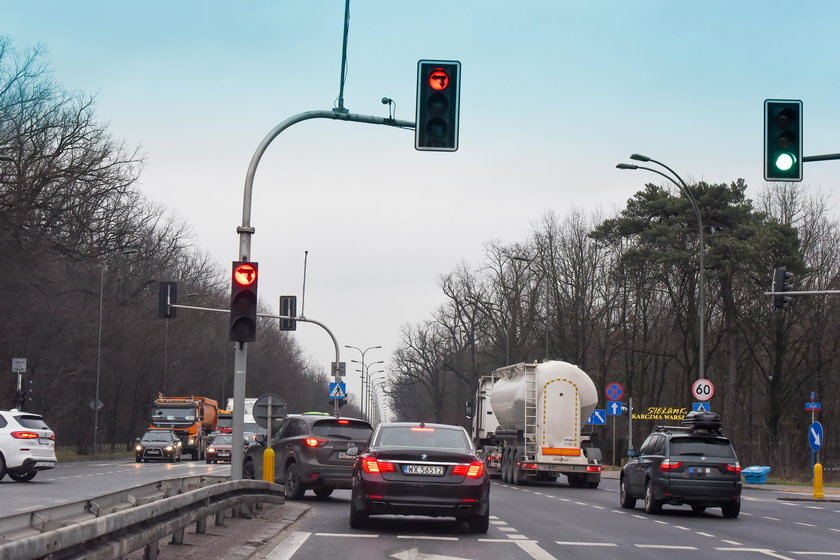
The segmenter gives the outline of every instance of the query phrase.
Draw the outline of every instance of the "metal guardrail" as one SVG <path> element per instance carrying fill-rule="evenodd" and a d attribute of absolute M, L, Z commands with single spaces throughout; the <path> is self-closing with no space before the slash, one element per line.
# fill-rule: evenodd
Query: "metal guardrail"
<path fill-rule="evenodd" d="M 92 499 L 0 519 L 0 557 L 18 560 L 68 560 L 73 559 L 112 560 L 146 547 L 145 558 L 157 558 L 159 540 L 171 535 L 174 542 L 182 542 L 185 528 L 195 522 L 198 534 L 205 532 L 207 518 L 215 515 L 217 524 L 222 524 L 226 511 L 251 512 L 263 503 L 281 503 L 285 502 L 283 487 L 273 483 L 251 480 L 230 481 L 225 477 L 202 476 L 162 481 Z"/>

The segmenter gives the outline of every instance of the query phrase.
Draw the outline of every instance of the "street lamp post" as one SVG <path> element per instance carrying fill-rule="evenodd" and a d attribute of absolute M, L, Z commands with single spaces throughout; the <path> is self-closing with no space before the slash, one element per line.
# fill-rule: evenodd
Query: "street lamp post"
<path fill-rule="evenodd" d="M 381 360 L 367 364 L 365 364 L 357 360 L 351 360 L 352 363 L 356 363 L 361 365 L 361 369 L 356 370 L 360 372 L 362 381 L 360 399 L 360 409 L 363 415 L 370 410 L 367 404 L 368 402 L 367 395 L 370 388 L 370 377 L 371 373 L 369 370 L 373 365 L 382 364 L 385 362 Z"/>
<path fill-rule="evenodd" d="M 374 381 L 382 382 L 385 374 L 384 370 L 378 370 L 369 373 L 367 383 L 366 406 L 370 417 L 370 411 L 372 410 L 373 396 L 373 389 L 375 388 Z M 373 377 L 379 374 L 383 375 L 380 377 Z"/>
<path fill-rule="evenodd" d="M 354 349 L 358 350 L 361 354 L 362 378 L 362 384 L 361 389 L 360 396 L 364 396 L 365 380 L 365 355 L 369 350 L 376 349 L 380 349 L 383 347 L 381 345 L 373 346 L 367 348 L 363 350 L 358 347 L 350 345 L 345 345 L 345 348 Z M 363 409 L 361 413 L 364 413 Z"/>
<path fill-rule="evenodd" d="M 100 275 L 100 287 L 99 310 L 97 352 L 95 388 L 95 396 L 93 404 L 94 414 L 93 441 L 92 454 L 96 458 L 97 450 L 98 428 L 98 416 L 100 405 L 100 382 L 101 360 L 102 330 L 103 320 L 104 278 L 108 260 L 117 255 L 126 255 L 138 253 L 138 249 L 128 248 L 108 256 L 101 262 Z"/>
<path fill-rule="evenodd" d="M 630 158 L 637 161 L 654 163 L 668 170 L 674 177 L 653 168 L 631 164 L 617 164 L 617 168 L 630 170 L 643 169 L 657 174 L 667 179 L 682 191 L 691 203 L 695 214 L 698 230 L 698 242 L 699 264 L 698 296 L 699 308 L 698 312 L 699 332 L 698 379 L 704 379 L 704 359 L 705 355 L 704 340 L 705 312 L 705 300 L 704 277 L 705 273 L 704 262 L 705 245 L 704 240 L 704 229 L 700 210 L 696 200 L 687 185 L 677 173 L 665 164 L 646 156 L 638 154 L 632 154 Z"/>

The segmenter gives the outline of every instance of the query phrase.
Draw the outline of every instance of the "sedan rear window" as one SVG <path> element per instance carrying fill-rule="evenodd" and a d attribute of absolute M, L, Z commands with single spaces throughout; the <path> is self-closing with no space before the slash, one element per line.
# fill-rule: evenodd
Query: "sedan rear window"
<path fill-rule="evenodd" d="M 368 423 L 364 422 L 341 420 L 332 419 L 316 422 L 311 429 L 314 435 L 330 438 L 335 438 L 349 440 L 361 440 L 366 441 L 372 432 L 372 428 Z"/>
<path fill-rule="evenodd" d="M 419 447 L 429 449 L 456 449 L 461 450 L 470 449 L 471 445 L 464 432 L 459 430 L 443 428 L 421 428 L 409 426 L 394 426 L 381 428 L 376 446 L 381 447 Z"/>
<path fill-rule="evenodd" d="M 670 456 L 699 456 L 729 458 L 735 458 L 734 451 L 729 441 L 724 439 L 717 439 L 686 437 L 672 438 L 670 444 Z"/>

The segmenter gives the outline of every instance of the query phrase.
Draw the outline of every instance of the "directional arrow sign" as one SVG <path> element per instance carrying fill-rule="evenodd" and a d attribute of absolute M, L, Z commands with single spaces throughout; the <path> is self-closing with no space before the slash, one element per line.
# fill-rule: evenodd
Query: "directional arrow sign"
<path fill-rule="evenodd" d="M 815 452 L 820 450 L 822 444 L 823 438 L 823 430 L 822 426 L 820 422 L 813 422 L 810 427 L 808 432 L 808 436 L 809 442 L 811 449 Z"/>
<path fill-rule="evenodd" d="M 595 409 L 586 423 L 594 425 L 606 425 L 606 409 Z"/>
<path fill-rule="evenodd" d="M 623 408 L 622 402 L 618 401 L 611 401 L 608 405 L 607 411 L 608 415 L 621 415 Z"/>

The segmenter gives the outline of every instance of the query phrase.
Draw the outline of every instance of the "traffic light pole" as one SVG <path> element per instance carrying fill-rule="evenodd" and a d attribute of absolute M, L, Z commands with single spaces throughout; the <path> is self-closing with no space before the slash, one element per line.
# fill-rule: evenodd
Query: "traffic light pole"
<path fill-rule="evenodd" d="M 342 106 L 341 110 L 327 111 L 321 110 L 299 113 L 285 120 L 272 129 L 261 142 L 253 155 L 246 174 L 243 197 L 242 223 L 236 230 L 239 235 L 239 253 L 236 260 L 251 261 L 251 237 L 256 230 L 251 224 L 251 213 L 253 184 L 258 164 L 271 142 L 281 133 L 292 125 L 308 120 L 321 118 L 391 126 L 413 130 L 416 123 L 377 116 L 362 115 L 346 112 Z M 238 343 L 235 353 L 234 384 L 233 442 L 242 441 L 244 429 L 244 407 L 247 352 L 247 343 Z M 243 448 L 239 445 L 232 445 L 231 480 L 242 480 Z"/>

